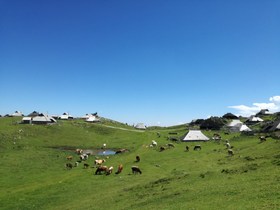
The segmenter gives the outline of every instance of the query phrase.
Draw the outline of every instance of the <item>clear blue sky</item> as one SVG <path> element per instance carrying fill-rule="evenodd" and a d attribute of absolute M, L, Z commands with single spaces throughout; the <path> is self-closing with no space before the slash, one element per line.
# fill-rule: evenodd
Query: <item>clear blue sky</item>
<path fill-rule="evenodd" d="M 65 112 L 78 116 L 97 111 L 99 115 L 123 122 L 132 123 L 142 122 L 148 125 L 171 125 L 190 121 L 196 118 L 205 118 L 209 116 L 221 116 L 226 113 L 239 111 L 229 107 L 240 105 L 250 106 L 254 103 L 269 103 L 269 97 L 280 95 L 280 0 L 238 0 L 234 1 L 216 0 L 140 0 L 85 0 L 81 1 L 71 0 L 53 0 L 49 1 L 27 0 L 0 0 L 0 114 L 8 114 L 18 110 L 28 114 L 34 110 L 51 114 L 61 114 Z"/>

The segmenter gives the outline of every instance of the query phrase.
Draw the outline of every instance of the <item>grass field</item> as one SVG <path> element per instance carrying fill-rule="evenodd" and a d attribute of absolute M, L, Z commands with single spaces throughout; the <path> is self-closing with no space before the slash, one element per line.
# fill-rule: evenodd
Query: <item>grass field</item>
<path fill-rule="evenodd" d="M 147 146 L 155 139 L 160 147 L 170 142 L 166 139 L 170 132 L 176 132 L 178 137 L 188 132 L 184 126 L 177 126 L 170 128 L 155 128 L 141 132 L 136 132 L 132 127 L 112 121 L 106 121 L 100 124 L 89 124 L 79 120 L 69 121 L 60 121 L 55 125 L 28 125 L 18 124 L 19 118 L 0 118 L 0 154 L 1 158 L 0 177 L 0 209 L 103 209 L 177 209 L 243 209 L 280 209 L 280 141 L 270 138 L 265 143 L 259 143 L 258 136 L 246 136 L 238 134 L 225 135 L 221 133 L 223 140 L 219 143 L 211 141 L 199 144 L 203 147 L 201 151 L 192 151 L 193 146 L 198 143 L 174 143 L 175 147 L 159 152 L 159 148 L 151 148 Z M 66 157 L 70 155 L 74 156 L 72 163 L 79 159 L 73 150 L 64 150 L 56 148 L 68 148 L 97 149 L 101 147 L 104 142 L 111 149 L 127 148 L 129 152 L 110 156 L 104 165 L 113 166 L 115 170 L 119 164 L 123 164 L 124 168 L 121 174 L 101 175 L 94 175 L 96 168 L 92 168 L 95 156 L 91 156 L 86 162 L 90 164 L 90 168 L 84 170 L 82 164 L 70 170 L 65 169 Z M 234 148 L 235 155 L 229 158 L 224 144 L 225 138 L 229 139 Z M 133 175 L 131 171 L 131 165 L 138 165 L 143 173 L 139 175 Z M 137 154 L 142 158 L 138 164 L 134 162 Z M 205 135 L 212 136 L 214 132 L 205 131 Z M 191 147 L 190 152 L 185 151 L 186 144 Z M 160 137 L 156 136 L 159 131 Z"/>

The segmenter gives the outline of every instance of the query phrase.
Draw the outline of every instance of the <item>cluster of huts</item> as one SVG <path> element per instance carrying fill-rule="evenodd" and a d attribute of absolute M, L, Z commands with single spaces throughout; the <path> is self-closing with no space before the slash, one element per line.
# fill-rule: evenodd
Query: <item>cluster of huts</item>
<path fill-rule="evenodd" d="M 262 133 L 272 132 L 279 131 L 280 133 L 280 113 L 276 113 L 272 114 L 266 109 L 262 110 L 255 115 L 251 116 L 247 118 L 241 116 L 239 117 L 231 113 L 227 113 L 221 117 L 211 117 L 205 120 L 203 119 L 194 120 L 189 124 L 190 128 L 195 128 L 201 130 L 222 130 L 228 133 L 232 133 L 239 132 L 249 134 L 253 134 L 257 132 Z M 191 138 L 194 140 L 199 138 L 202 140 L 207 140 L 207 137 L 202 135 L 197 131 L 193 131 L 184 137 L 186 140 Z"/>
<path fill-rule="evenodd" d="M 220 117 L 211 117 L 207 119 L 200 119 L 194 120 L 188 125 L 194 129 L 190 134 L 185 137 L 186 139 L 191 138 L 205 140 L 208 138 L 202 134 L 197 131 L 201 130 L 218 130 L 225 129 L 229 132 L 241 132 L 252 133 L 253 129 L 256 125 L 260 125 L 259 128 L 262 132 L 271 132 L 279 130 L 280 132 L 280 113 L 274 113 L 273 116 L 274 116 L 273 120 L 264 120 L 263 117 L 268 118 L 265 116 L 273 115 L 266 109 L 259 111 L 256 115 L 251 116 L 247 118 L 242 117 L 238 117 L 232 113 L 228 113 Z M 5 115 L 5 117 L 22 117 L 22 123 L 29 124 L 49 124 L 56 123 L 58 119 L 61 120 L 72 120 L 75 118 L 73 116 L 66 112 L 59 116 L 46 114 L 35 111 L 26 116 L 20 111 L 15 111 L 14 113 Z M 98 116 L 97 112 L 91 114 L 87 114 L 78 118 L 88 122 L 100 122 L 101 118 Z M 137 129 L 144 130 L 148 127 L 143 123 L 139 123 L 133 126 L 133 127 Z"/>
<path fill-rule="evenodd" d="M 14 113 L 5 115 L 4 117 L 23 117 L 21 123 L 26 124 L 50 124 L 57 123 L 57 120 L 73 120 L 74 118 L 73 116 L 66 112 L 61 115 L 52 115 L 36 112 L 38 111 L 34 111 L 26 116 L 21 112 L 19 111 L 15 111 Z M 100 122 L 100 118 L 101 119 L 96 113 L 93 114 L 87 114 L 84 116 L 80 117 L 80 119 L 82 119 L 86 121 L 87 122 Z"/>

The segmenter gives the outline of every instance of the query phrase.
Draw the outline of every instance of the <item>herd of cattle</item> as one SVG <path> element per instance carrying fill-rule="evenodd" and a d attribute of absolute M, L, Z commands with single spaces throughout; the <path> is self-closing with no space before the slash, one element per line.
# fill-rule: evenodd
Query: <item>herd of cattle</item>
<path fill-rule="evenodd" d="M 67 169 L 71 169 L 74 167 L 78 167 L 78 165 L 82 163 L 82 162 L 88 160 L 89 156 L 91 155 L 90 153 L 86 153 L 81 149 L 76 149 L 75 153 L 78 155 L 79 158 L 80 159 L 73 164 L 69 161 L 72 161 L 74 157 L 71 155 L 66 157 L 67 162 L 65 165 Z M 92 167 L 94 168 L 96 167 L 95 175 L 99 175 L 103 174 L 108 175 L 112 174 L 114 167 L 112 166 L 108 167 L 108 166 L 103 165 L 106 161 L 106 159 L 101 159 L 97 158 L 99 159 L 95 159 Z M 227 149 L 228 156 L 232 156 L 234 155 L 233 146 L 232 147 L 228 140 L 226 140 L 225 147 L 225 149 Z M 159 151 L 162 152 L 166 150 L 167 149 L 173 148 L 175 147 L 173 143 L 169 143 L 167 144 L 159 147 Z M 142 174 L 142 173 L 141 169 L 137 166 L 133 165 L 135 166 L 131 166 L 132 173 L 135 174 Z M 115 174 L 119 174 L 121 173 L 123 169 L 123 165 L 119 164 L 115 173 Z M 153 139 L 151 143 L 148 147 L 157 147 L 158 143 L 154 140 Z M 201 145 L 195 145 L 193 148 L 194 151 L 200 150 L 202 149 Z M 267 136 L 260 136 L 259 139 L 261 143 L 265 141 L 266 141 Z M 83 164 L 83 168 L 85 169 L 89 168 L 90 165 L 88 163 L 84 162 Z M 125 152 L 128 149 L 121 149 L 115 152 L 118 154 Z M 140 156 L 138 155 L 137 154 L 135 162 L 140 162 Z M 190 149 L 191 148 L 187 145 L 185 148 L 185 150 L 187 153 Z"/>
<path fill-rule="evenodd" d="M 97 168 L 94 174 L 96 175 L 100 175 L 102 174 L 109 175 L 113 173 L 114 167 L 112 166 L 109 167 L 102 164 L 106 162 L 106 159 L 95 159 L 94 161 L 93 168 Z M 67 169 L 72 169 L 73 167 L 77 167 L 84 161 L 88 160 L 90 153 L 83 153 L 85 152 L 81 149 L 76 149 L 75 153 L 78 155 L 79 159 L 73 164 L 70 162 L 66 163 L 65 165 Z M 133 174 L 142 174 L 142 172 L 138 166 L 132 166 L 131 169 Z M 119 164 L 116 172 L 115 173 L 115 174 L 119 174 L 121 173 L 123 169 L 123 165 L 121 164 Z M 74 157 L 71 155 L 70 155 L 66 157 L 67 161 L 72 161 Z M 89 168 L 90 165 L 88 163 L 84 162 L 83 167 L 85 169 Z M 116 154 L 122 153 L 127 150 L 126 149 L 123 149 L 116 151 Z M 140 157 L 138 154 L 136 157 L 136 161 L 134 162 L 138 162 L 140 161 Z"/>

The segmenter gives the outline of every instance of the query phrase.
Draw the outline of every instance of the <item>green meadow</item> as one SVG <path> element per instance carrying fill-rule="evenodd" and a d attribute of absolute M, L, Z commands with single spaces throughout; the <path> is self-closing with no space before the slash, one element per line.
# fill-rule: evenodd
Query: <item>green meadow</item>
<path fill-rule="evenodd" d="M 166 138 L 172 133 L 176 133 L 176 137 L 182 136 L 188 131 L 185 125 L 166 128 L 151 128 L 144 131 L 139 131 L 129 126 L 117 122 L 104 120 L 98 124 L 90 124 L 79 120 L 67 121 L 60 121 L 54 125 L 32 125 L 18 124 L 19 118 L 0 118 L 0 154 L 1 158 L 0 177 L 0 209 L 48 209 L 52 210 L 69 209 L 115 209 L 119 210 L 132 209 L 172 209 L 176 210 L 185 209 L 230 209 L 234 210 L 255 209 L 280 209 L 280 141 L 269 137 L 266 142 L 260 143 L 257 136 L 249 136 L 238 134 L 226 135 L 222 132 L 218 132 L 223 137 L 220 142 L 213 141 L 205 142 L 173 143 L 175 147 L 160 152 L 159 147 L 171 142 Z M 108 149 L 129 149 L 125 153 L 107 156 L 93 155 L 84 162 L 90 165 L 88 169 L 83 169 L 83 163 L 71 169 L 66 169 L 65 164 L 69 162 L 73 163 L 80 159 L 73 149 L 100 149 L 105 142 Z M 96 169 L 92 166 L 95 158 L 107 159 L 104 165 L 115 167 L 112 175 L 94 175 Z M 228 156 L 224 143 L 227 138 L 233 146 L 234 156 Z M 131 169 L 132 165 L 137 165 L 142 170 L 142 174 L 132 174 Z M 119 164 L 123 164 L 124 168 L 122 172 L 116 176 L 115 172 Z M 194 151 L 193 147 L 198 143 L 203 148 L 199 151 Z M 158 146 L 154 148 L 149 147 L 152 140 L 157 141 Z M 207 136 L 212 137 L 215 131 L 203 131 Z M 135 164 L 135 156 L 140 155 L 141 161 Z M 70 154 L 74 157 L 71 162 L 66 159 Z M 188 144 L 190 151 L 184 151 Z"/>

